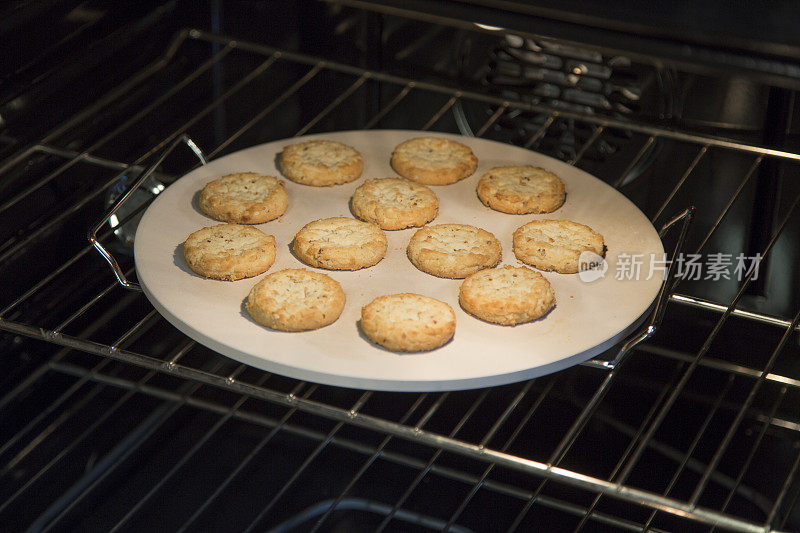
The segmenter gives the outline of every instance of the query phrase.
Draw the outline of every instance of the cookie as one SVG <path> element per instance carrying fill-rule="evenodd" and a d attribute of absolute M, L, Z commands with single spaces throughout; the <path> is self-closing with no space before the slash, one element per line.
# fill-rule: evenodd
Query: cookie
<path fill-rule="evenodd" d="M 369 340 L 390 350 L 400 352 L 416 352 L 430 350 L 440 347 L 451 339 L 455 333 L 456 319 L 454 311 L 448 304 L 426 296 L 408 293 L 380 296 L 362 308 L 361 319 L 361 329 Z"/>
<path fill-rule="evenodd" d="M 481 177 L 476 188 L 479 198 L 485 205 L 497 211 L 512 214 L 547 213 L 553 212 L 562 206 L 566 197 L 564 184 L 556 175 L 546 170 L 531 166 L 504 166 L 493 168 Z"/>
<path fill-rule="evenodd" d="M 267 275 L 251 289 L 246 301 L 246 308 L 251 317 L 260 324 L 280 331 L 303 331 L 317 329 L 328 325 L 336 321 L 342 313 L 346 299 L 344 291 L 339 283 L 325 274 L 301 269 L 285 269 Z"/>
<path fill-rule="evenodd" d="M 202 212 L 215 219 L 225 222 L 244 224 L 260 224 L 277 218 L 284 214 L 288 207 L 289 201 L 283 182 L 276 177 L 264 176 L 255 173 L 249 172 L 226 175 L 207 184 L 201 192 L 198 203 Z"/>
<path fill-rule="evenodd" d="M 566 220 L 536 220 L 528 223 L 518 228 L 513 235 L 513 250 L 518 260 L 542 270 L 563 273 L 578 273 L 580 254 L 588 250 L 598 255 L 603 255 L 605 246 L 603 236 L 595 232 L 589 226 Z"/>
<path fill-rule="evenodd" d="M 449 278 L 463 278 L 480 270 L 494 266 L 501 261 L 501 245 L 494 235 L 482 229 L 468 225 L 456 224 L 441 224 L 441 225 L 423 227 L 412 236 L 407 249 L 407 254 L 412 263 L 419 269 L 435 276 Z"/>
<path fill-rule="evenodd" d="M 372 223 L 344 217 L 336 217 L 312 221 L 305 225 L 296 235 L 293 242 L 293 251 L 300 260 L 311 266 L 336 270 L 356 270 L 374 265 L 384 257 L 387 249 L 387 239 L 378 226 Z"/>
<path fill-rule="evenodd" d="M 360 153 L 351 147 L 335 141 L 315 140 L 292 145 L 285 147 L 280 157 L 281 170 L 287 178 L 297 183 L 314 186 L 328 186 L 351 182 L 359 177 L 363 169 L 363 161 Z"/>
<path fill-rule="evenodd" d="M 221 224 L 216 226 L 203 228 L 189 235 L 184 244 L 184 257 L 189 267 L 195 272 L 202 276 L 214 279 L 232 281 L 261 274 L 270 268 L 276 258 L 276 244 L 274 236 L 265 234 L 255 227 L 232 224 Z"/>
<path fill-rule="evenodd" d="M 427 185 L 445 185 L 454 183 L 472 174 L 477 166 L 477 159 L 469 147 L 457 142 L 439 138 L 426 137 L 410 139 L 398 145 L 394 150 L 391 160 L 391 165 L 398 174 L 413 181 Z"/>
<path fill-rule="evenodd" d="M 482 270 L 466 278 L 461 285 L 459 293 L 459 301 L 464 310 L 476 317 L 486 321 L 503 325 L 514 325 L 530 321 L 545 316 L 555 305 L 556 301 L 554 292 L 549 282 L 540 273 L 525 267 L 504 266 L 505 267 Z"/>
<path fill-rule="evenodd" d="M 422 226 L 431 221 L 437 216 L 439 202 L 437 196 L 430 188 L 403 178 L 384 178 L 382 179 L 368 179 L 354 191 L 352 198 L 352 208 L 354 215 L 363 220 L 377 224 L 382 230 L 396 230 L 412 227 Z"/>

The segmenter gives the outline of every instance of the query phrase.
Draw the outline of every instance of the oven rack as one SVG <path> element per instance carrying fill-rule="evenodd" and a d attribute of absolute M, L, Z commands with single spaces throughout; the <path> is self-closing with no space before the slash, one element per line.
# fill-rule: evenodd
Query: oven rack
<path fill-rule="evenodd" d="M 96 341 L 88 334 L 63 333 L 94 306 L 119 290 L 115 280 L 53 327 L 17 320 L 25 304 L 69 273 L 74 264 L 87 260 L 92 247 L 87 245 L 6 305 L 0 313 L 0 330 L 64 347 L 2 398 L 0 408 L 5 408 L 51 372 L 75 377 L 78 381 L 52 403 L 47 414 L 61 410 L 80 387 L 92 381 L 132 393 L 168 400 L 171 406 L 164 418 L 183 404 L 219 415 L 215 431 L 233 417 L 271 429 L 268 436 L 284 430 L 320 442 L 298 473 L 331 443 L 368 456 L 364 471 L 378 459 L 398 462 L 425 475 L 431 472 L 464 482 L 472 489 L 445 523 L 453 526 L 481 488 L 516 498 L 523 504 L 510 529 L 517 528 L 534 505 L 550 506 L 580 517 L 576 530 L 589 520 L 636 531 L 650 526 L 656 516 L 673 515 L 738 531 L 781 530 L 800 492 L 794 480 L 800 456 L 789 466 L 777 492 L 770 499 L 749 493 L 741 481 L 765 434 L 779 427 L 796 443 L 799 420 L 775 416 L 784 395 L 800 388 L 800 375 L 773 371 L 799 326 L 800 314 L 790 319 L 736 309 L 750 278 L 728 304 L 670 291 L 669 302 L 719 313 L 714 326 L 697 353 L 685 354 L 645 342 L 634 349 L 675 363 L 677 377 L 664 384 L 640 426 L 630 428 L 631 440 L 613 471 L 605 479 L 559 465 L 588 425 L 601 419 L 600 406 L 627 366 L 591 363 L 562 374 L 587 376 L 595 385 L 548 457 L 537 460 L 505 452 L 539 407 L 566 378 L 560 374 L 520 384 L 477 391 L 473 402 L 449 434 L 426 430 L 424 425 L 448 399 L 473 393 L 416 394 L 408 411 L 393 419 L 361 413 L 361 409 L 384 393 L 362 392 L 350 395 L 351 403 L 309 399 L 323 389 L 334 398 L 336 389 L 295 381 L 269 386 L 277 378 L 215 356 L 197 357 L 202 348 L 184 338 L 179 349 L 158 354 L 127 349 L 154 328 L 169 328 L 153 309 L 132 323 L 113 341 Z M 251 81 L 282 61 L 310 69 L 283 93 L 208 153 L 209 158 L 221 154 L 316 76 L 325 71 L 356 79 L 298 131 L 298 135 L 309 132 L 364 85 L 374 82 L 398 88 L 397 94 L 359 127 L 366 129 L 376 126 L 415 90 L 445 96 L 446 100 L 419 129 L 433 129 L 457 102 L 472 100 L 497 107 L 495 111 L 476 131 L 476 136 L 487 134 L 503 113 L 516 110 L 543 112 L 548 118 L 524 146 L 535 148 L 556 120 L 566 118 L 592 125 L 593 132 L 569 163 L 580 164 L 588 150 L 603 134 L 619 128 L 643 136 L 642 146 L 620 174 L 610 181 L 618 187 L 659 138 L 697 146 L 696 154 L 652 217 L 655 223 L 663 216 L 700 161 L 715 149 L 752 154 L 753 159 L 730 198 L 696 250 L 703 249 L 763 161 L 770 157 L 794 164 L 800 155 L 735 141 L 561 111 L 355 67 L 193 30 L 182 31 L 175 37 L 163 56 L 112 92 L 0 166 L 1 175 L 41 154 L 63 159 L 65 163 L 0 205 L 0 212 L 9 209 L 74 166 L 86 164 L 120 171 L 95 191 L 99 195 L 125 174 L 141 172 L 145 163 Z M 653 447 L 659 447 L 656 431 L 698 368 L 748 381 L 750 393 L 741 405 L 724 405 L 724 390 L 712 406 L 698 439 L 721 409 L 736 413 L 722 441 L 706 465 L 690 457 L 696 441 L 686 454 L 673 449 L 679 469 L 663 494 L 641 489 L 626 482 L 641 458 Z M 99 148 L 172 97 L 178 97 L 192 81 L 236 51 L 259 54 L 267 58 L 179 129 L 163 138 L 129 165 L 95 154 Z M 221 45 L 211 58 L 109 134 L 79 152 L 57 144 L 61 136 L 107 109 L 140 83 L 162 70 L 190 39 Z M 747 366 L 706 355 L 730 317 L 781 327 L 785 331 L 762 366 Z M 738 517 L 727 501 L 719 510 L 698 505 L 709 482 L 728 485 L 731 497 L 743 493 L 763 503 L 765 519 L 760 523 Z M 727 476 L 716 469 L 744 419 L 756 421 L 761 429 L 750 455 L 738 476 Z M 511 399 L 480 439 L 459 439 L 459 430 L 475 422 L 472 417 L 486 399 L 501 390 Z M 89 202 L 90 195 L 24 236 L 11 239 L 0 252 L 3 261 L 11 259 Z M 41 420 L 33 420 L 1 445 L 3 453 L 28 437 L 29 443 L 11 463 L 22 461 L 55 428 L 51 425 L 39 435 L 28 436 Z M 653 509 L 642 524 L 597 509 L 605 497 Z M 577 504 L 543 493 L 548 481 L 576 488 L 594 496 L 589 504 Z M 393 437 L 417 443 L 434 452 L 428 462 L 384 449 Z M 487 467 L 476 474 L 436 465 L 441 454 L 449 452 L 474 459 Z M 673 484 L 684 469 L 697 469 L 702 474 L 690 497 L 683 499 L 669 496 Z M 506 468 L 542 480 L 524 488 L 489 478 L 492 470 Z M 376 447 L 336 435 L 348 426 L 360 427 L 386 437 Z M 298 411 L 336 422 L 328 433 L 288 423 Z M 504 425 L 533 395 L 537 398 L 504 445 L 494 444 L 493 437 L 507 430 Z M 282 418 L 265 417 L 240 407 L 250 401 L 260 400 L 285 408 Z M 235 395 L 235 402 L 216 402 L 195 396 L 203 384 Z M 769 410 L 754 407 L 754 400 L 764 386 L 777 387 L 778 398 Z M 793 214 L 799 200 L 793 199 L 762 255 L 766 258 Z M 88 485 L 43 522 L 53 525 L 93 488 Z M 147 384 L 158 374 L 178 377 L 185 384 L 176 391 L 164 386 Z M 148 370 L 140 379 L 125 379 L 112 361 Z M 418 477 L 386 515 L 395 517 L 422 477 Z M 101 356 L 101 360 L 66 361 L 74 351 Z M 348 497 L 345 489 L 332 502 L 322 518 Z M 197 451 L 193 448 L 175 464 L 170 476 Z M 284 494 L 284 486 L 256 518 L 254 523 Z M 433 403 L 415 423 L 418 408 L 429 401 Z M 75 413 L 75 407 L 65 410 L 56 427 Z M 139 503 L 122 518 L 121 525 L 138 511 Z M 155 485 L 147 496 L 148 500 L 161 485 Z"/>

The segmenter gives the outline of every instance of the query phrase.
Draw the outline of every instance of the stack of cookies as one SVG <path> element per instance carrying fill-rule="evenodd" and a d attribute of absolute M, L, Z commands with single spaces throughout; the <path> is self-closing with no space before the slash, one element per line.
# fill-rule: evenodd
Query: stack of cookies
<path fill-rule="evenodd" d="M 352 193 L 350 208 L 355 218 L 337 217 L 307 221 L 288 244 L 297 260 L 313 268 L 338 271 L 353 271 L 373 267 L 384 258 L 389 243 L 384 232 L 419 227 L 409 239 L 406 251 L 409 261 L 420 271 L 435 277 L 461 280 L 458 297 L 460 305 L 468 314 L 493 324 L 516 325 L 545 317 L 556 305 L 556 296 L 548 280 L 539 271 L 523 266 L 497 266 L 503 258 L 499 238 L 484 229 L 465 224 L 428 224 L 438 217 L 440 200 L 430 186 L 448 186 L 474 174 L 479 162 L 468 146 L 451 140 L 427 137 L 410 139 L 398 145 L 391 155 L 391 166 L 401 177 L 367 179 Z M 255 227 L 280 218 L 288 210 L 290 198 L 280 178 L 248 172 L 223 176 L 208 183 L 198 195 L 198 208 L 206 215 L 223 223 L 197 230 L 184 242 L 184 257 L 191 270 L 206 278 L 229 281 L 257 276 L 269 270 L 276 258 L 276 238 Z M 270 273 L 252 287 L 244 306 L 257 323 L 271 329 L 296 332 L 323 328 L 339 319 L 347 299 L 340 283 L 327 274 L 313 270 L 292 268 Z M 362 308 L 359 327 L 368 340 L 394 352 L 416 352 L 437 349 L 455 335 L 456 315 L 451 305 L 425 295 L 402 292 L 380 296 Z M 589 227 L 573 221 L 544 219 L 527 222 L 513 233 L 513 251 L 518 260 L 539 270 L 566 274 L 579 272 L 581 254 L 588 251 L 601 256 L 605 250 L 604 238 Z M 552 172 L 532 166 L 503 166 L 490 169 L 479 180 L 475 191 L 483 205 L 509 215 L 553 213 L 566 202 L 565 184 Z M 279 158 L 281 174 L 293 182 L 312 187 L 330 187 L 352 182 L 361 176 L 364 166 L 361 154 L 354 148 L 334 141 L 314 140 L 286 146 Z"/>

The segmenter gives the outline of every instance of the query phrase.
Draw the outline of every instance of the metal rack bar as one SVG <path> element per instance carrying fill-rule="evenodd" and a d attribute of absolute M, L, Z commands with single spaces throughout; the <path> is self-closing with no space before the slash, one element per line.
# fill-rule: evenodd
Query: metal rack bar
<path fill-rule="evenodd" d="M 708 427 L 721 405 L 723 400 L 728 393 L 734 381 L 734 375 L 729 375 L 727 381 L 717 397 L 714 403 L 709 411 L 686 452 L 683 459 L 671 478 L 666 488 L 662 494 L 668 496 L 674 487 L 678 479 L 686 467 L 696 448 L 700 442 Z M 648 530 L 657 514 L 657 510 L 653 510 L 649 516 L 642 530 Z M 612 474 L 611 478 L 616 475 L 616 471 Z M 648 418 L 652 417 L 653 412 Z M 622 461 L 619 466 L 622 466 Z"/>
<path fill-rule="evenodd" d="M 313 528 L 309 533 L 315 533 L 335 510 L 339 504 L 345 497 L 361 477 L 376 460 L 380 457 L 382 452 L 392 439 L 393 437 L 390 435 L 385 437 L 376 449 L 375 453 L 370 456 L 362 465 L 356 473 L 333 501 L 327 509 L 316 522 Z M 428 393 L 424 393 L 417 396 L 415 401 L 398 421 L 401 424 L 405 424 L 414 412 L 420 407 L 427 397 Z M 435 402 L 422 417 L 423 420 L 422 424 L 432 416 L 441 404 L 441 402 Z M 417 427 L 421 427 L 418 422 Z"/>
<path fill-rule="evenodd" d="M 755 171 L 760 165 L 764 156 L 761 155 L 756 158 L 726 205 L 712 226 L 711 230 L 706 235 L 700 244 L 699 244 L 695 253 L 699 253 L 719 226 L 734 203 L 735 203 L 745 186 L 753 175 Z"/>
<path fill-rule="evenodd" d="M 786 478 L 779 494 L 776 499 L 774 504 L 765 522 L 765 528 L 771 527 L 775 520 L 778 511 L 790 487 L 795 480 L 795 476 L 800 466 L 800 454 L 798 454 Z"/>
<path fill-rule="evenodd" d="M 133 87 L 164 68 L 175 55 L 180 47 L 193 30 L 184 29 L 178 31 L 169 44 L 164 54 L 137 73 L 124 83 L 111 91 L 71 118 L 64 122 L 44 136 L 41 143 L 49 143 L 59 136 L 124 94 Z M 26 158 L 34 148 L 29 146 L 18 154 L 7 159 L 0 167 L 0 175 Z"/>
<path fill-rule="evenodd" d="M 633 122 L 563 110 L 558 110 L 542 105 L 503 99 L 480 93 L 442 86 L 434 83 L 418 81 L 330 61 L 324 61 L 325 68 L 357 76 L 370 71 L 371 79 L 398 85 L 406 85 L 413 82 L 417 88 L 497 105 L 507 102 L 510 108 L 549 114 L 559 117 L 574 119 L 604 127 L 664 137 L 679 141 L 749 152 L 791 160 L 800 161 L 800 154 L 758 146 L 720 137 L 691 134 L 680 131 Z M 199 30 L 190 30 L 189 37 L 222 44 L 234 41 L 239 49 L 245 50 L 264 55 L 280 52 L 284 58 L 297 62 L 314 65 L 320 62 L 318 58 L 298 53 L 290 52 L 259 44 L 236 40 L 232 38 Z"/>
<path fill-rule="evenodd" d="M 338 431 L 345 425 L 343 421 L 336 424 L 326 437 L 312 452 L 273 497 L 270 501 L 258 514 L 251 522 L 249 526 L 245 529 L 245 533 L 249 533 L 263 518 L 289 489 L 306 469 L 331 441 Z M 363 393 L 351 408 L 349 412 L 354 417 L 372 395 L 371 390 Z"/>
<path fill-rule="evenodd" d="M 46 408 L 41 411 L 21 429 L 0 446 L 0 457 L 26 434 L 70 398 L 89 381 L 88 376 L 77 380 L 53 402 Z M 160 317 L 157 311 L 153 310 L 139 321 L 119 338 L 115 345 L 125 344 L 126 339 L 131 339 L 133 335 L 147 324 Z M 46 434 L 43 433 L 31 440 L 31 443 L 0 470 L 0 476 L 14 467 Z M 111 359 L 103 359 L 94 368 L 95 372 L 101 370 L 107 365 L 111 363 Z M 63 416 L 53 423 L 45 431 L 50 432 L 68 418 Z M 81 406 L 91 400 L 87 393 L 76 405 Z M 70 416 L 74 410 L 69 412 Z"/>
<path fill-rule="evenodd" d="M 800 311 L 798 311 L 791 324 L 787 329 L 772 353 L 761 374 L 752 386 L 750 392 L 740 408 L 734 420 L 722 440 L 707 468 L 689 500 L 690 505 L 695 505 L 705 489 L 711 474 L 717 467 L 730 442 L 739 426 L 744 418 L 746 412 L 752 404 L 761 386 L 765 381 L 765 376 L 774 366 L 778 358 L 800 322 Z"/>
<path fill-rule="evenodd" d="M 183 134 L 192 126 L 210 113 L 218 108 L 218 106 L 226 101 L 232 96 L 270 68 L 277 60 L 281 55 L 277 53 L 272 55 L 266 60 L 239 80 L 216 99 L 173 132 L 163 139 L 135 161 L 140 164 L 168 144 L 177 137 Z M 209 154 L 209 159 L 213 158 L 213 154 Z"/>
<path fill-rule="evenodd" d="M 724 313 L 729 307 L 704 299 L 683 294 L 678 294 L 674 293 L 670 295 L 670 301 L 679 304 L 720 313 Z M 730 314 L 733 316 L 766 324 L 781 327 L 789 327 L 790 321 L 782 318 L 738 309 L 734 309 Z"/>
<path fill-rule="evenodd" d="M 303 76 L 299 79 L 267 107 L 256 115 L 215 149 L 209 153 L 209 159 L 213 158 L 221 151 L 231 143 L 270 113 L 279 105 L 295 93 L 322 70 L 325 62 L 319 62 Z"/>
<path fill-rule="evenodd" d="M 462 501 L 459 506 L 451 515 L 443 531 L 448 531 L 456 522 L 483 484 L 493 469 L 496 464 L 492 463 L 487 466 L 479 479 L 473 484 L 469 493 Z M 513 399 L 509 404 L 503 414 L 487 433 L 481 441 L 480 446 L 486 446 L 511 413 L 519 404 L 530 389 L 533 383 L 531 379 L 526 385 Z M 529 409 L 500 449 L 504 454 L 514 442 L 531 418 L 543 400 L 546 394 L 544 391 L 549 391 L 555 380 L 550 380 L 543 392 Z"/>
<path fill-rule="evenodd" d="M 8 498 L 0 505 L 0 513 L 12 503 L 21 495 L 27 491 L 32 485 L 65 457 L 115 413 L 123 405 L 136 394 L 137 388 L 146 383 L 153 377 L 158 374 L 155 370 L 151 370 L 131 388 L 127 389 L 124 395 L 117 400 L 76 437 L 69 442 L 65 447 L 32 476 Z M 86 374 L 90 379 L 95 378 L 99 374 L 89 370 Z M 175 356 L 176 361 L 187 352 L 182 349 Z M 189 346 L 194 346 L 194 341 L 188 343 Z M 117 286 L 115 282 L 112 286 Z"/>
<path fill-rule="evenodd" d="M 421 130 L 426 131 L 434 125 L 458 100 L 461 96 L 459 92 L 456 92 L 431 118 L 426 124 L 422 126 Z"/>
<path fill-rule="evenodd" d="M 367 81 L 370 77 L 370 72 L 365 72 L 352 84 L 343 92 L 336 97 L 331 103 L 312 119 L 295 134 L 295 136 L 301 136 L 307 132 L 323 118 L 327 115 Z"/>
<path fill-rule="evenodd" d="M 517 470 L 559 481 L 580 488 L 600 492 L 642 505 L 659 509 L 711 524 L 718 524 L 741 531 L 764 531 L 761 527 L 715 511 L 702 508 L 691 508 L 683 502 L 617 483 L 613 483 L 547 464 L 519 457 L 460 441 L 452 438 L 430 433 L 359 413 L 352 414 L 348 411 L 329 405 L 293 397 L 264 388 L 259 388 L 236 381 L 229 383 L 224 378 L 205 371 L 180 365 L 169 365 L 159 360 L 123 349 L 113 350 L 101 344 L 88 341 L 81 341 L 70 336 L 59 333 L 43 331 L 37 328 L 0 318 L 0 329 L 73 348 L 170 374 L 194 381 L 254 396 L 280 405 L 297 406 L 307 412 L 408 439 L 436 448 L 440 448 L 483 461 L 492 462 Z"/>
<path fill-rule="evenodd" d="M 686 385 L 697 366 L 697 362 L 703 357 L 710 347 L 714 339 L 733 310 L 740 300 L 753 277 L 755 270 L 748 274 L 736 296 L 717 322 L 695 358 L 691 361 L 689 367 L 663 406 L 650 428 L 645 438 L 641 443 L 626 467 L 621 472 L 618 483 L 624 483 L 646 448 L 648 442 L 658 429 L 680 393 Z M 787 224 L 800 200 L 800 194 L 792 204 L 777 230 L 763 251 L 761 258 L 767 255 Z M 693 509 L 696 506 L 688 506 Z"/>
<path fill-rule="evenodd" d="M 701 147 L 697 154 L 675 186 L 669 194 L 652 219 L 654 221 L 656 221 L 664 211 L 674 197 L 693 171 L 697 165 L 707 152 L 709 148 L 708 144 Z"/>
<path fill-rule="evenodd" d="M 590 146 L 592 146 L 602 133 L 605 129 L 605 125 L 599 125 L 594 131 L 587 141 L 583 145 L 573 158 L 568 161 L 569 164 L 574 165 L 578 163 Z"/>
<path fill-rule="evenodd" d="M 557 115 L 555 114 L 550 114 L 537 131 L 523 146 L 526 149 L 532 146 L 542 138 L 554 121 Z"/>
<path fill-rule="evenodd" d="M 138 386 L 134 383 L 126 380 L 98 373 L 91 378 L 127 390 L 135 389 L 139 392 L 158 398 L 171 401 L 180 401 L 180 395 L 172 391 L 146 386 Z M 531 498 L 533 493 L 495 481 L 487 479 L 483 485 L 487 489 L 525 501 Z M 478 477 L 434 464 L 430 470 L 449 479 L 471 485 L 478 481 Z M 536 500 L 543 505 L 581 516 L 585 513 L 585 508 L 556 500 L 545 495 L 539 495 Z M 280 425 L 278 421 L 256 413 L 239 410 L 233 416 L 240 420 L 272 428 Z M 425 469 L 425 463 L 420 460 L 391 452 L 384 451 L 381 455 L 383 459 L 419 470 Z M 595 511 L 591 518 L 602 523 L 615 525 L 633 531 L 640 531 L 642 526 Z M 354 441 L 335 437 L 331 442 L 346 449 L 366 455 L 374 454 L 376 448 Z M 201 399 L 188 397 L 184 404 L 219 414 L 225 414 L 229 407 Z M 325 434 L 302 426 L 294 426 L 287 423 L 281 428 L 292 434 L 320 441 L 325 440 Z M 88 373 L 86 369 L 66 363 L 53 363 L 52 369 L 76 376 L 82 376 Z M 549 393 L 550 387 L 539 396 L 543 400 Z M 679 461 L 680 455 L 675 451 L 675 460 Z"/>
<path fill-rule="evenodd" d="M 179 533 L 185 531 L 208 507 L 227 487 L 271 440 L 278 432 L 286 426 L 288 421 L 297 411 L 297 407 L 293 407 L 274 425 L 269 433 L 256 444 L 256 445 L 248 454 L 228 475 L 215 489 L 209 496 L 181 526 L 178 530 Z M 318 388 L 318 384 L 311 384 L 302 397 L 306 399 L 312 395 Z M 296 395 L 294 388 L 289 395 Z"/>
<path fill-rule="evenodd" d="M 72 157 L 64 164 L 7 201 L 0 205 L 0 214 L 5 211 L 33 192 L 45 185 L 79 162 L 87 159 L 90 153 L 95 151 L 117 135 L 127 129 L 177 93 L 221 60 L 233 49 L 233 45 L 229 43 L 216 54 L 202 64 L 196 69 L 160 96 L 144 107 L 131 117 L 95 142 L 82 152 Z"/>
<path fill-rule="evenodd" d="M 658 406 L 666 395 L 670 384 L 673 383 L 681 366 L 677 364 L 675 371 L 665 383 L 655 400 L 652 404 L 648 412 L 643 418 L 637 430 L 631 437 L 628 445 L 621 455 L 611 472 L 606 478 L 612 480 L 624 463 L 643 433 L 646 426 L 652 418 L 656 411 Z M 589 506 L 574 530 L 576 533 L 582 529 L 588 520 L 594 514 L 596 507 L 602 498 L 602 494 L 598 494 Z M 529 502 L 532 504 L 535 499 L 539 497 L 544 486 L 543 482 Z M 516 528 L 521 522 L 521 518 L 525 516 L 521 511 L 515 523 Z"/>
<path fill-rule="evenodd" d="M 401 91 L 385 106 L 371 119 L 364 125 L 363 129 L 370 129 L 375 126 L 378 122 L 399 104 L 409 93 L 415 86 L 415 82 L 410 82 L 405 85 Z"/>
<path fill-rule="evenodd" d="M 123 441 L 102 460 L 57 501 L 49 508 L 32 524 L 31 529 L 46 532 L 58 523 L 63 518 L 104 479 L 122 463 L 182 406 L 183 402 L 178 402 L 171 405 L 165 405 L 158 409 Z M 202 386 L 200 382 L 193 383 L 189 382 L 182 386 L 183 398 L 190 396 Z M 215 364 L 212 371 L 222 367 L 223 361 L 219 360 Z"/>
<path fill-rule="evenodd" d="M 635 156 L 623 171 L 618 179 L 613 182 L 613 187 L 618 188 L 622 185 L 625 179 L 642 158 L 651 148 L 655 141 L 656 136 L 650 135 L 647 140 L 642 146 Z"/>
<path fill-rule="evenodd" d="M 250 397 L 243 394 L 229 409 L 227 413 L 220 417 L 210 429 L 206 431 L 180 459 L 164 474 L 158 480 L 142 498 L 138 499 L 133 507 L 111 528 L 110 532 L 116 532 L 128 521 L 159 491 L 162 486 L 200 450 L 210 438 L 230 420 L 233 415 Z M 256 386 L 262 386 L 272 375 L 266 372 L 261 374 L 256 382 Z M 292 394 L 296 394 L 306 386 L 306 382 L 299 382 L 292 391 Z M 228 379 L 234 379 L 236 375 L 245 369 L 247 365 L 240 365 Z"/>
<path fill-rule="evenodd" d="M 768 416 L 761 425 L 761 428 L 757 437 L 749 452 L 747 457 L 743 463 L 738 475 L 721 508 L 721 512 L 727 511 L 728 506 L 737 492 L 750 465 L 771 423 L 774 418 L 777 411 L 785 396 L 787 389 L 786 387 L 781 387 L 778 396 L 772 406 Z M 714 529 L 713 526 L 709 533 L 713 533 Z"/>
<path fill-rule="evenodd" d="M 508 103 L 505 103 L 499 107 L 479 129 L 475 134 L 476 137 L 482 137 L 491 125 L 493 125 L 499 118 L 508 108 Z"/>
<path fill-rule="evenodd" d="M 376 530 L 376 533 L 383 531 L 414 490 L 424 478 L 443 451 L 440 447 L 434 453 L 426 465 L 415 478 L 406 490 L 397 501 Z M 491 389 L 484 389 L 473 402 L 469 408 L 449 434 L 449 438 L 454 438 L 463 427 L 477 409 L 483 402 Z M 421 427 L 417 425 L 414 431 L 421 431 Z"/>

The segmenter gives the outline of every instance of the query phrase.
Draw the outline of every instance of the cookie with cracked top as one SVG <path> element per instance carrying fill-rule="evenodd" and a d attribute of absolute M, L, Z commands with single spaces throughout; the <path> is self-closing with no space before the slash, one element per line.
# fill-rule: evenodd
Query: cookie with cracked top
<path fill-rule="evenodd" d="M 409 139 L 400 144 L 394 149 L 391 160 L 391 164 L 395 171 L 402 176 L 413 181 L 427 185 L 445 185 L 454 183 L 473 174 L 477 166 L 478 159 L 467 145 L 446 139 L 431 137 Z"/>
<path fill-rule="evenodd" d="M 403 293 L 380 296 L 362 308 L 360 327 L 369 340 L 390 350 L 398 352 L 417 352 L 435 349 L 447 343 L 454 336 L 456 325 L 456 317 L 452 308 L 447 304 L 433 298 L 413 293 Z"/>
<path fill-rule="evenodd" d="M 503 325 L 515 325 L 540 318 L 547 314 L 556 304 L 555 294 L 550 284 L 542 274 L 526 267 L 505 266 L 500 268 L 485 269 L 467 277 L 461 285 L 459 292 L 459 302 L 466 312 L 482 320 Z"/>
<path fill-rule="evenodd" d="M 233 281 L 258 275 L 268 270 L 274 262 L 276 255 L 276 242 L 274 236 L 267 235 L 255 227 L 235 224 L 221 224 L 216 226 L 203 228 L 189 235 L 183 246 L 184 257 L 189 267 L 195 272 L 202 276 L 218 280 Z"/>
<path fill-rule="evenodd" d="M 352 198 L 352 211 L 360 219 L 377 224 L 382 230 L 396 230 L 412 227 L 420 227 L 433 220 L 438 214 L 439 199 L 430 188 L 403 178 L 382 178 L 380 179 L 368 179 L 354 191 Z"/>
<path fill-rule="evenodd" d="M 586 225 L 566 220 L 537 220 L 528 223 L 516 229 L 513 235 L 513 250 L 517 258 L 521 261 L 542 270 L 563 273 L 578 273 L 580 256 L 583 252 L 590 251 L 598 255 L 603 255 L 605 251 L 605 244 L 603 236 Z"/>
<path fill-rule="evenodd" d="M 462 224 L 441 224 L 422 228 L 413 235 L 407 248 L 407 254 L 410 260 L 418 269 L 435 276 L 454 279 L 463 278 L 477 271 L 497 265 L 501 259 L 502 253 L 501 244 L 493 234 L 480 228 Z"/>
<path fill-rule="evenodd" d="M 510 214 L 551 213 L 562 206 L 566 197 L 564 183 L 553 173 L 541 168 L 530 166 L 504 166 L 492 168 L 480 178 L 476 190 L 479 198 L 485 205 L 497 211 Z"/>
<path fill-rule="evenodd" d="M 351 182 L 360 177 L 363 169 L 363 162 L 361 154 L 354 148 L 339 142 L 323 140 L 313 140 L 287 146 L 283 150 L 280 156 L 280 165 L 282 173 L 289 179 L 297 183 L 319 187 L 336 185 Z"/>
<path fill-rule="evenodd" d="M 295 236 L 292 248 L 297 257 L 306 264 L 315 267 L 336 270 L 359 270 L 376 264 L 384 257 L 388 244 L 386 237 L 381 229 L 375 224 L 345 217 L 334 217 L 309 222 Z"/>
<path fill-rule="evenodd" d="M 341 285 L 326 274 L 302 269 L 286 269 L 269 274 L 252 288 L 246 300 L 246 310 L 257 323 L 276 330 L 295 332 L 318 329 L 333 323 L 339 318 L 345 305 L 346 297 Z"/>
<path fill-rule="evenodd" d="M 203 188 L 198 201 L 200 210 L 207 215 L 219 221 L 242 224 L 257 224 L 264 223 L 277 218 L 284 214 L 289 204 L 289 198 L 282 181 L 275 177 L 262 175 L 251 172 L 226 175 L 210 182 Z"/>

